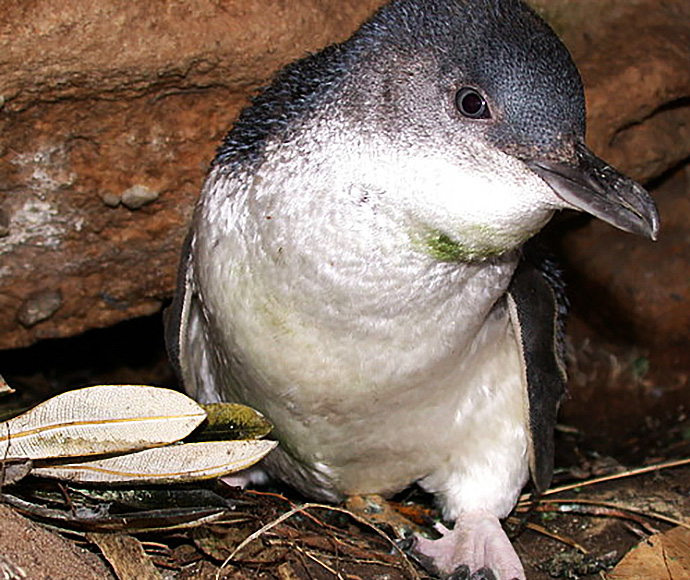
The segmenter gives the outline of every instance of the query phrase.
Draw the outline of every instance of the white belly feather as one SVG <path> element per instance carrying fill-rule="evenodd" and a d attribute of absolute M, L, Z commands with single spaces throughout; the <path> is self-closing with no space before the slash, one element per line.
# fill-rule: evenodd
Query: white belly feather
<path fill-rule="evenodd" d="M 442 498 L 449 516 L 480 506 L 502 516 L 508 513 L 528 476 L 526 423 L 519 356 L 503 297 L 518 256 L 514 254 L 477 265 L 433 262 L 412 248 L 402 255 L 398 246 L 394 260 L 363 260 L 340 249 L 336 259 L 324 262 L 321 252 L 311 264 L 309 255 L 293 245 L 266 244 L 258 255 L 255 237 L 251 248 L 244 246 L 247 231 L 215 237 L 207 220 L 207 230 L 195 240 L 195 272 L 205 313 L 197 330 L 212 335 L 218 361 L 211 362 L 206 392 L 223 391 L 222 398 L 250 404 L 270 417 L 284 453 L 272 457 L 273 470 L 305 492 L 329 499 L 352 493 L 393 493 L 416 481 Z M 232 255 L 238 258 L 231 265 L 215 259 L 214 255 Z"/>

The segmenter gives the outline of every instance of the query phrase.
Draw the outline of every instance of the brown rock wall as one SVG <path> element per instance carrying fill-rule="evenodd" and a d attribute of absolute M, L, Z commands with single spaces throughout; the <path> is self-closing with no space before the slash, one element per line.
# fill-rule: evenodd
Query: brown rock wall
<path fill-rule="evenodd" d="M 92 102 L 64 100 L 49 106 L 37 106 L 7 123 L 8 130 L 19 137 L 0 165 L 0 182 L 6 188 L 2 205 L 10 219 L 8 236 L 0 238 L 0 251 L 3 257 L 0 269 L 0 338 L 5 346 L 18 346 L 43 338 L 66 335 L 158 310 L 172 288 L 179 245 L 208 159 L 243 100 L 223 89 L 208 89 L 200 100 L 198 93 L 184 93 L 161 98 L 145 96 L 125 100 Z M 29 307 L 35 292 L 50 291 L 61 293 L 62 302 L 52 314 L 32 323 L 18 315 Z M 134 211 L 120 201 L 136 188 L 150 192 L 155 198 Z"/>
<path fill-rule="evenodd" d="M 148 94 L 154 91 L 196 89 L 213 86 L 254 88 L 282 64 L 348 35 L 372 10 L 377 1 L 279 0 L 153 0 L 146 2 L 75 0 L 61 4 L 44 0 L 3 0 L 0 4 L 0 43 L 5 48 L 0 54 L 0 92 L 8 109 L 21 110 L 37 103 L 69 98 L 110 100 Z"/>
<path fill-rule="evenodd" d="M 79 548 L 72 542 L 18 514 L 15 510 L 6 505 L 0 505 L 0 520 L 2 524 L 2 531 L 0 535 L 0 570 L 4 579 L 61 580 L 114 580 L 114 576 L 105 563 L 94 554 L 83 548 Z"/>
<path fill-rule="evenodd" d="M 43 338 L 66 336 L 158 310 L 172 292 L 180 244 L 208 162 L 251 91 L 265 82 L 273 71 L 286 62 L 347 35 L 371 12 L 376 2 L 273 1 L 231 2 L 72 2 L 61 5 L 35 0 L 26 2 L 0 1 L 0 43 L 9 49 L 0 53 L 0 252 L 0 348 L 23 346 Z"/>
<path fill-rule="evenodd" d="M 279 66 L 307 52 L 348 36 L 381 0 L 273 0 L 110 2 L 78 0 L 60 4 L 39 0 L 0 0 L 0 177 L 0 348 L 23 346 L 43 338 L 64 336 L 156 311 L 172 292 L 179 248 L 208 161 L 251 91 L 265 82 Z M 655 177 L 690 156 L 690 8 L 685 0 L 617 0 L 604 4 L 590 0 L 535 0 L 572 50 L 585 79 L 589 108 L 589 139 L 595 150 L 624 170 L 644 179 Z"/>
<path fill-rule="evenodd" d="M 663 223 L 663 232 L 654 245 L 643 239 L 621 235 L 605 224 L 593 221 L 586 226 L 569 233 L 565 240 L 567 270 L 572 289 L 570 293 L 579 314 L 592 325 L 596 333 L 610 340 L 622 339 L 642 347 L 650 348 L 667 355 L 676 354 L 683 365 L 690 364 L 689 334 L 690 326 L 690 239 L 688 226 L 690 222 L 690 178 L 688 168 L 677 171 L 655 190 L 656 197 Z"/>

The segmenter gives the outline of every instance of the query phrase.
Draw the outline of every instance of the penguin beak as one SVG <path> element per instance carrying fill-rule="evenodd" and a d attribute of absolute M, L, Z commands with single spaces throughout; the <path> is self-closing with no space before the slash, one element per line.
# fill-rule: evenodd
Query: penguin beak
<path fill-rule="evenodd" d="M 626 177 L 591 152 L 584 144 L 578 143 L 576 147 L 576 164 L 546 160 L 534 160 L 527 162 L 528 166 L 543 179 L 568 206 L 588 213 L 622 230 L 656 240 L 659 227 L 659 216 L 655 203 L 646 190 L 634 181 Z"/>

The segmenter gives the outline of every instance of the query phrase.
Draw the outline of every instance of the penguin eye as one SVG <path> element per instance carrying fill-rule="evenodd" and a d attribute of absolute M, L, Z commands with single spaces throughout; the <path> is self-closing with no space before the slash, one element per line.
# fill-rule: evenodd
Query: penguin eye
<path fill-rule="evenodd" d="M 459 112 L 464 116 L 471 119 L 487 119 L 491 117 L 486 99 L 477 90 L 468 87 L 464 87 L 457 91 L 455 98 L 455 104 Z"/>

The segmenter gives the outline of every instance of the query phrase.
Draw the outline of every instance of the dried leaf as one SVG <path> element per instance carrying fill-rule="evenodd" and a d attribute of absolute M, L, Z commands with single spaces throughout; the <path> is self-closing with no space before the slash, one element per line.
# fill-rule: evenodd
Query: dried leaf
<path fill-rule="evenodd" d="M 146 554 L 140 541 L 134 537 L 121 533 L 92 533 L 87 534 L 88 539 L 97 545 L 114 570 L 119 580 L 163 580 L 163 576 L 156 568 Z"/>
<path fill-rule="evenodd" d="M 40 459 L 123 452 L 175 442 L 185 437 L 204 420 L 206 415 L 202 408 L 182 393 L 167 389 L 140 385 L 104 385 L 75 390 L 60 394 L 16 417 L 0 424 L 0 457 Z"/>
<path fill-rule="evenodd" d="M 280 580 L 300 580 L 302 577 L 294 568 L 293 564 L 289 562 L 285 562 L 278 567 L 277 573 Z"/>
<path fill-rule="evenodd" d="M 191 488 L 185 485 L 181 486 L 140 486 L 132 487 L 112 486 L 72 485 L 63 483 L 54 489 L 58 490 L 61 498 L 65 492 L 69 494 L 71 505 L 77 509 L 87 509 L 91 506 L 100 510 L 105 503 L 114 513 L 122 513 L 127 510 L 148 510 L 163 509 L 170 510 L 182 508 L 202 508 L 206 509 L 212 507 L 235 509 L 242 504 L 237 500 L 232 500 L 222 496 L 209 489 L 201 488 Z M 40 498 L 50 501 L 53 497 L 44 491 Z"/>
<path fill-rule="evenodd" d="M 215 526 L 212 524 L 198 527 L 192 530 L 190 535 L 198 549 L 208 556 L 218 561 L 223 562 L 231 555 L 234 550 L 253 530 L 248 529 L 244 526 Z M 260 549 L 262 548 L 261 544 L 256 544 Z"/>
<path fill-rule="evenodd" d="M 251 527 L 232 525 L 210 524 L 194 528 L 190 534 L 197 548 L 212 559 L 222 562 L 229 558 L 240 544 L 252 533 Z M 268 546 L 260 542 L 253 542 L 245 547 L 234 559 L 235 562 L 250 561 L 255 564 L 259 562 L 270 563 L 284 560 L 288 550 L 286 546 Z"/>
<path fill-rule="evenodd" d="M 229 508 L 212 507 L 208 508 L 197 507 L 191 508 L 180 508 L 127 512 L 110 515 L 108 504 L 103 504 L 100 509 L 77 509 L 74 513 L 71 509 L 65 510 L 49 508 L 13 495 L 0 493 L 0 502 L 8 504 L 21 513 L 46 522 L 55 527 L 66 530 L 71 529 L 94 531 L 116 531 L 141 532 L 168 531 L 192 528 L 210 523 L 220 519 L 225 519 Z"/>
<path fill-rule="evenodd" d="M 683 527 L 676 527 L 664 533 L 655 534 L 631 550 L 608 576 L 609 580 L 687 580 L 690 576 L 690 530 Z"/>
<path fill-rule="evenodd" d="M 207 419 L 198 430 L 193 433 L 190 439 L 195 441 L 259 439 L 269 434 L 272 429 L 271 423 L 259 412 L 249 407 L 240 404 L 226 403 L 212 403 L 201 406 L 207 414 Z"/>
<path fill-rule="evenodd" d="M 13 484 L 27 476 L 31 472 L 33 465 L 32 461 L 23 457 L 22 459 L 9 459 L 0 461 L 0 487 L 7 485 Z"/>
<path fill-rule="evenodd" d="M 191 443 L 154 448 L 99 460 L 34 468 L 32 475 L 49 477 L 78 482 L 139 483 L 153 483 L 160 484 L 189 481 L 219 477 L 241 470 L 254 464 L 276 446 L 276 442 L 268 440 L 251 440 L 249 441 L 218 441 Z"/>

